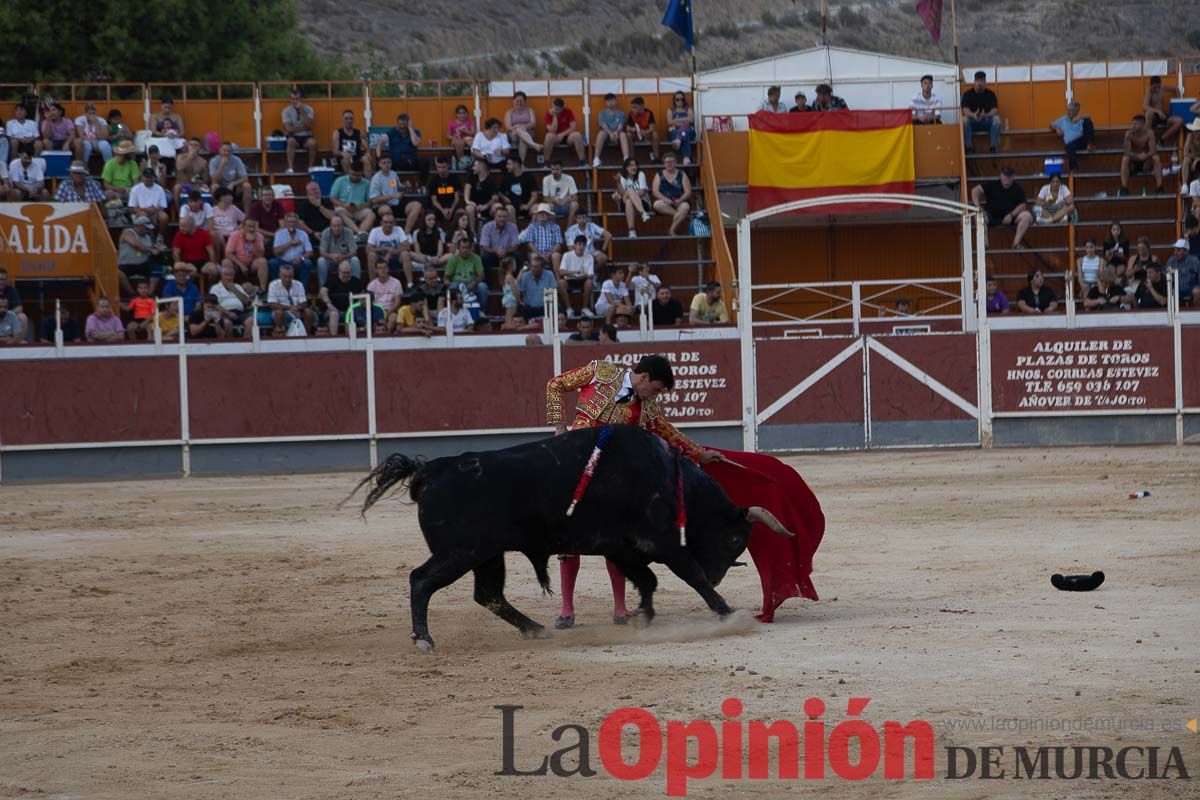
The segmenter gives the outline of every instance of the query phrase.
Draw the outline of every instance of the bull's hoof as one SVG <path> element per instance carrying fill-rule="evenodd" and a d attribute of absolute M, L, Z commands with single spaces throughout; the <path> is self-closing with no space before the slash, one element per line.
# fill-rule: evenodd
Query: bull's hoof
<path fill-rule="evenodd" d="M 539 626 L 522 631 L 523 638 L 530 639 L 545 639 L 552 638 L 552 632 L 548 630 L 543 626 L 539 625 Z"/>
<path fill-rule="evenodd" d="M 410 636 L 417 647 L 424 652 L 432 652 L 434 649 L 434 641 L 427 635 L 421 636 L 413 632 Z"/>
<path fill-rule="evenodd" d="M 554 624 L 554 628 L 560 630 L 568 629 L 573 627 L 575 623 L 575 618 L 573 614 L 568 616 L 561 616 L 556 619 Z"/>

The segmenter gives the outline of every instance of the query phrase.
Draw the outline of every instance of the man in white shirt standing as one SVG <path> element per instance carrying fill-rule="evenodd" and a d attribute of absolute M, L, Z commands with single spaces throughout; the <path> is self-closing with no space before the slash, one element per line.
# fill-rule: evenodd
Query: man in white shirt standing
<path fill-rule="evenodd" d="M 169 218 L 167 211 L 168 201 L 164 188 L 156 182 L 156 174 L 153 168 L 148 167 L 143 170 L 141 183 L 133 187 L 130 191 L 128 199 L 128 205 L 132 215 L 137 216 L 142 215 L 148 217 L 157 227 L 160 236 L 166 237 Z"/>
<path fill-rule="evenodd" d="M 932 75 L 926 74 L 920 80 L 920 89 L 910 102 L 910 107 L 912 111 L 912 124 L 941 124 L 941 117 L 942 101 L 932 90 L 934 80 Z"/>

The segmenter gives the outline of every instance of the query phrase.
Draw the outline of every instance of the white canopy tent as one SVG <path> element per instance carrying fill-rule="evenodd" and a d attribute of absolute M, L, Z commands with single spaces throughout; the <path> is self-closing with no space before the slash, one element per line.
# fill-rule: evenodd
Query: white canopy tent
<path fill-rule="evenodd" d="M 759 109 L 769 86 L 780 85 L 782 90 L 781 101 L 790 107 L 796 92 L 802 89 L 811 103 L 815 98 L 815 85 L 829 82 L 835 94 L 844 98 L 851 109 L 881 109 L 908 108 L 912 97 L 918 92 L 920 77 L 928 73 L 934 77 L 933 91 L 944 103 L 943 119 L 947 122 L 958 121 L 959 84 L 955 65 L 828 46 L 808 49 L 699 73 L 696 77 L 696 103 L 698 119 L 717 116 L 732 116 L 735 130 L 747 130 L 747 116 Z"/>

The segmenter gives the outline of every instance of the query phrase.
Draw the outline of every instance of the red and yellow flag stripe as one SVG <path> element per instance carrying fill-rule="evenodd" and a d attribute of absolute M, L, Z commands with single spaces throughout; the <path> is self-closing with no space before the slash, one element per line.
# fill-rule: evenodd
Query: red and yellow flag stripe
<path fill-rule="evenodd" d="M 792 113 L 758 112 L 750 117 L 748 210 L 755 211 L 794 200 L 851 193 L 893 193 L 910 194 L 914 191 L 915 173 L 911 113 L 907 110 Z M 864 204 L 840 204 L 813 209 L 815 214 L 868 210 Z"/>

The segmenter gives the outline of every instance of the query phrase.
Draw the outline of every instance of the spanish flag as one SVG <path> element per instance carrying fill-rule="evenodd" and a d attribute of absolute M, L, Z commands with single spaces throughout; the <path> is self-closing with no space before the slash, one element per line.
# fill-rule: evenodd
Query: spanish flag
<path fill-rule="evenodd" d="M 791 201 L 816 197 L 860 193 L 913 193 L 915 173 L 911 111 L 899 110 L 780 113 L 761 111 L 750 116 L 748 209 L 752 212 Z M 813 209 L 811 213 L 841 213 L 884 209 L 888 206 L 846 203 Z"/>

